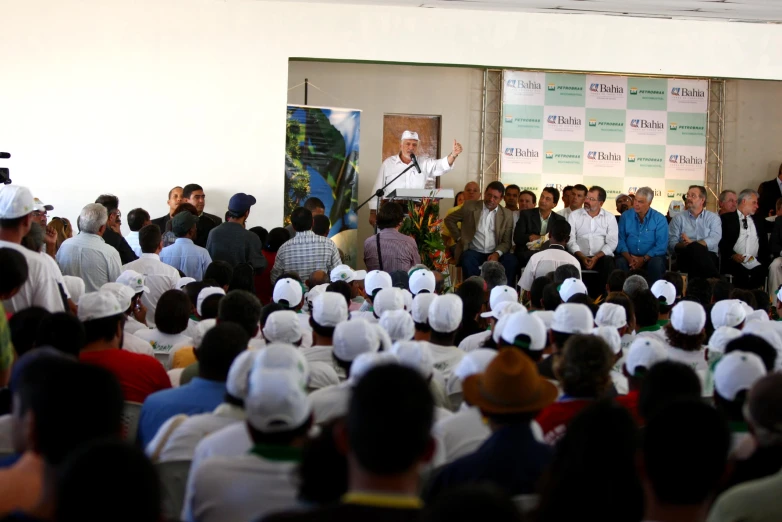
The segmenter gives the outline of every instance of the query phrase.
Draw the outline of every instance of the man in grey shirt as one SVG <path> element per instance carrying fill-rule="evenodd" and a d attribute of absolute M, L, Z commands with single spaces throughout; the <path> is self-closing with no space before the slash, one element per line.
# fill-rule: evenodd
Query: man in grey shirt
<path fill-rule="evenodd" d="M 229 202 L 226 222 L 209 231 L 206 247 L 213 261 L 222 260 L 233 266 L 243 263 L 250 263 L 256 272 L 262 271 L 267 265 L 266 259 L 261 252 L 262 247 L 259 237 L 255 234 L 245 229 L 245 224 L 250 212 L 251 206 L 255 204 L 256 200 L 253 196 L 242 193 L 237 193 L 232 196 Z"/>

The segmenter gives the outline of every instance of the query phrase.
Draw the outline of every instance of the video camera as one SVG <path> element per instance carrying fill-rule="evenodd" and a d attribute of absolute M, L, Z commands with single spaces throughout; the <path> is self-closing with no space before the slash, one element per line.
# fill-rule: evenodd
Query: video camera
<path fill-rule="evenodd" d="M 0 183 L 7 184 L 11 184 L 12 182 L 10 178 L 10 173 L 8 168 L 0 168 Z M 6 152 L 0 152 L 0 159 L 9 159 L 11 156 L 11 154 Z"/>

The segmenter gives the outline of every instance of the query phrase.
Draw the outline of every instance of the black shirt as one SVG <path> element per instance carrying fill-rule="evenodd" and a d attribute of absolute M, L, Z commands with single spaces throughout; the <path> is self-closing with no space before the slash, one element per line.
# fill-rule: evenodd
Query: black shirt
<path fill-rule="evenodd" d="M 120 256 L 122 265 L 129 263 L 138 259 L 138 258 L 124 237 L 107 227 L 102 237 L 106 244 L 110 245 L 117 250 Z"/>

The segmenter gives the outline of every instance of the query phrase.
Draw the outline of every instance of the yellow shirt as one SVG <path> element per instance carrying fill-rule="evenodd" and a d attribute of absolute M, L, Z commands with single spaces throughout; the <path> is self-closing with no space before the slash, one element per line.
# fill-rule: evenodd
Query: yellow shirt
<path fill-rule="evenodd" d="M 194 347 L 186 347 L 178 350 L 173 354 L 172 366 L 170 367 L 173 369 L 181 368 L 185 368 L 198 361 L 197 360 L 194 354 Z"/>

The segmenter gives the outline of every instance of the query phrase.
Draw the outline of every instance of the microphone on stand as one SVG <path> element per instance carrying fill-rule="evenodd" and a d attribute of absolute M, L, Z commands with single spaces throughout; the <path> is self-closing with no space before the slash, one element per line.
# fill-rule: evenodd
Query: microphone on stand
<path fill-rule="evenodd" d="M 422 171 L 417 161 L 415 154 L 411 153 L 410 156 L 413 164 L 416 170 L 419 174 L 423 172 Z"/>

